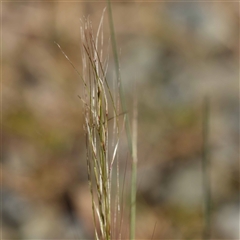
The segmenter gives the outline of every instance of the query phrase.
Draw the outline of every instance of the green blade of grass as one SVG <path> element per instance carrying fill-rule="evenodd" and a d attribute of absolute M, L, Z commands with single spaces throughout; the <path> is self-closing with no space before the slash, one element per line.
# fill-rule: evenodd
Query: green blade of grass
<path fill-rule="evenodd" d="M 119 62 L 118 57 L 117 45 L 115 35 L 113 18 L 112 14 L 111 1 L 107 0 L 108 6 L 108 12 L 110 31 L 112 47 L 112 49 L 114 57 L 115 68 L 116 72 L 116 76 L 119 87 L 119 92 L 122 109 L 123 112 L 126 112 L 126 117 L 125 126 L 128 142 L 129 150 L 133 160 L 132 164 L 131 189 L 130 210 L 131 214 L 130 221 L 130 239 L 135 239 L 135 233 L 136 211 L 136 196 L 137 174 L 137 154 L 136 139 L 134 142 L 134 147 L 133 145 L 131 131 L 129 119 L 129 114 L 128 116 L 126 105 L 121 78 Z"/>
<path fill-rule="evenodd" d="M 128 140 L 128 144 L 131 155 L 132 153 L 132 143 L 131 130 L 130 126 L 129 117 L 126 105 L 124 93 L 122 84 L 121 77 L 119 61 L 118 55 L 117 46 L 115 35 L 114 25 L 112 13 L 111 2 L 110 0 L 107 0 L 108 6 L 108 14 L 110 31 L 112 48 L 114 58 L 114 62 L 115 66 L 116 74 L 117 81 L 119 85 L 120 101 L 121 101 L 122 111 L 126 113 L 126 118 L 125 127 L 127 135 Z"/>
<path fill-rule="evenodd" d="M 210 239 L 211 233 L 210 234 L 211 228 L 211 203 L 210 174 L 210 169 L 209 148 L 209 123 L 210 105 L 210 101 L 208 97 L 205 97 L 203 105 L 203 118 L 202 135 L 203 139 L 202 154 L 202 164 L 203 184 L 204 204 L 204 220 L 203 239 L 205 240 Z"/>

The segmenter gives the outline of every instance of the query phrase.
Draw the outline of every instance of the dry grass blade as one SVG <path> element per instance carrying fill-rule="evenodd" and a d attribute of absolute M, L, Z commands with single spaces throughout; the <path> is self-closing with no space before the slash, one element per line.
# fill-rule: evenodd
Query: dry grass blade
<path fill-rule="evenodd" d="M 119 125 L 119 117 L 124 114 L 124 126 L 126 122 L 126 110 L 119 114 L 120 105 L 119 78 L 116 82 L 118 86 L 113 95 L 106 77 L 109 53 L 104 60 L 103 24 L 104 9 L 97 32 L 95 39 L 90 19 L 85 17 L 80 29 L 82 42 L 82 72 L 80 73 L 69 58 L 62 49 L 58 43 L 55 43 L 80 77 L 84 86 L 82 96 L 78 96 L 82 102 L 84 111 L 86 143 L 87 154 L 86 158 L 87 162 L 88 179 L 92 201 L 93 218 L 95 230 L 95 239 L 100 240 L 109 240 L 114 238 L 114 229 L 115 231 L 115 237 L 122 234 L 117 232 L 117 227 L 121 230 L 122 218 L 120 214 L 122 210 L 120 206 L 119 168 L 119 164 L 117 159 L 117 196 L 115 200 L 115 214 L 111 215 L 111 198 L 112 172 L 114 163 L 118 157 L 118 150 L 120 138 Z M 109 140 L 110 120 L 113 121 L 111 132 L 112 132 L 112 140 L 110 145 Z"/>
<path fill-rule="evenodd" d="M 112 166 L 115 160 L 119 142 L 119 138 L 118 115 L 116 105 L 110 88 L 106 78 L 106 71 L 104 71 L 103 62 L 103 18 L 102 16 L 95 40 L 90 20 L 86 18 L 81 28 L 82 46 L 83 71 L 84 85 L 84 97 L 80 97 L 83 103 L 84 109 L 87 149 L 87 155 L 88 177 L 90 189 L 92 197 L 92 206 L 95 229 L 95 235 L 96 239 L 101 239 L 108 240 L 112 238 L 111 213 L 111 186 Z M 109 121 L 110 119 L 114 121 L 115 140 L 113 140 L 112 149 L 109 143 Z M 112 118 L 109 119 L 109 109 L 113 109 L 111 114 Z M 98 41 L 100 35 L 101 36 L 100 51 Z"/>

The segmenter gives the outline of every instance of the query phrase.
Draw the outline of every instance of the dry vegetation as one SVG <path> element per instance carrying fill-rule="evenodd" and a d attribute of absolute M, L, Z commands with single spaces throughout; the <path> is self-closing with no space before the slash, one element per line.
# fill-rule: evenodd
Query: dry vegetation
<path fill-rule="evenodd" d="M 94 3 L 84 2 L 2 2 L 2 8 L 2 143 L 2 212 L 3 222 L 2 227 L 3 239 L 66 238 L 93 239 L 97 229 L 99 239 L 119 238 L 126 239 L 129 235 L 129 220 L 131 155 L 125 130 L 126 112 L 121 109 L 121 100 L 114 68 L 114 55 L 109 46 L 111 33 L 108 27 L 108 18 L 101 19 L 102 10 L 106 7 L 105 2 Z M 239 90 L 238 86 L 239 70 L 239 18 L 238 3 L 208 2 L 189 3 L 143 2 L 119 3 L 113 5 L 118 54 L 127 111 L 132 115 L 133 101 L 132 81 L 137 81 L 138 109 L 138 164 L 136 239 L 202 239 L 204 222 L 201 161 L 202 155 L 202 126 L 203 118 L 202 107 L 204 95 L 210 95 L 211 101 L 209 143 L 211 151 L 212 222 L 212 239 L 234 239 L 238 238 L 239 182 Z M 93 24 L 83 21 L 83 28 L 81 33 L 79 17 L 90 15 Z M 75 72 L 54 42 L 58 43 L 74 65 Z M 95 213 L 95 227 L 92 223 L 92 206 Z M 88 178 L 92 185 L 90 195 Z M 88 155 L 88 166 L 86 162 L 86 151 Z M 99 32 L 97 27 L 100 21 Z"/>

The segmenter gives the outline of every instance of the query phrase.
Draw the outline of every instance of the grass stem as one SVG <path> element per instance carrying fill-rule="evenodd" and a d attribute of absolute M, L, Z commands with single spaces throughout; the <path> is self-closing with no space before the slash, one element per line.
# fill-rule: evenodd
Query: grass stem
<path fill-rule="evenodd" d="M 202 163 L 203 183 L 204 204 L 204 220 L 203 239 L 205 240 L 210 239 L 211 235 L 211 190 L 210 185 L 211 187 L 210 174 L 210 169 L 209 148 L 209 125 L 210 105 L 210 101 L 208 97 L 205 97 L 203 105 L 203 118 L 202 135 L 203 139 L 202 152 Z"/>
<path fill-rule="evenodd" d="M 136 201 L 137 181 L 137 159 L 138 161 L 137 154 L 137 144 L 138 122 L 137 117 L 138 119 L 138 114 L 137 97 L 136 88 L 135 86 L 135 91 L 133 109 L 133 121 L 132 125 L 133 127 L 133 131 L 132 136 L 133 134 L 133 141 L 132 145 L 133 149 L 132 154 L 133 158 L 132 165 L 131 187 L 131 207 L 130 226 L 130 239 L 135 239 L 135 235 L 136 215 Z"/>
<path fill-rule="evenodd" d="M 119 61 L 117 48 L 117 44 L 115 36 L 114 23 L 112 14 L 111 1 L 109 0 L 107 0 L 108 6 L 108 14 L 110 30 L 111 39 L 112 49 L 114 57 L 114 62 L 115 66 L 116 76 L 119 88 L 120 98 L 122 109 L 122 111 L 126 114 L 126 118 L 125 127 L 128 140 L 128 144 L 131 155 L 132 153 L 132 141 L 130 124 L 128 111 L 127 110 L 125 99 L 123 88 L 121 78 L 120 66 Z"/>

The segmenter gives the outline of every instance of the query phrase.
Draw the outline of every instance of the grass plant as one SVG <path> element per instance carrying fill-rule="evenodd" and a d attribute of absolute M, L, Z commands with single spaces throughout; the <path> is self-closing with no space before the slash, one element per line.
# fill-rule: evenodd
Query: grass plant
<path fill-rule="evenodd" d="M 117 46 L 115 35 L 111 5 L 111 1 L 107 0 L 108 15 L 108 19 L 110 30 L 111 42 L 116 74 L 116 79 L 110 79 L 116 88 L 111 88 L 107 78 L 108 60 L 108 53 L 104 52 L 104 42 L 103 25 L 104 11 L 99 24 L 96 34 L 94 34 L 91 22 L 89 18 L 83 19 L 81 29 L 82 51 L 82 69 L 81 74 L 77 69 L 58 44 L 57 45 L 80 77 L 84 86 L 82 95 L 80 97 L 84 107 L 84 114 L 86 139 L 87 161 L 88 180 L 92 199 L 92 207 L 95 235 L 95 240 L 101 240 L 122 239 L 122 222 L 123 210 L 122 201 L 120 201 L 120 192 L 118 155 L 120 138 L 120 116 L 124 115 L 124 127 L 127 137 L 129 150 L 132 162 L 130 205 L 130 230 L 129 239 L 135 239 L 136 211 L 137 162 L 137 117 L 138 113 L 137 108 L 137 102 L 136 85 L 133 106 L 132 131 L 130 124 L 128 112 L 126 106 L 121 77 Z M 203 232 L 203 239 L 210 239 L 211 215 L 211 199 L 209 169 L 209 101 L 207 97 L 204 101 L 203 114 L 203 137 L 202 160 L 205 224 Z M 112 188 L 113 182 L 113 167 L 116 167 L 116 184 L 117 188 L 115 191 L 117 196 L 114 200 Z M 156 225 L 155 223 L 153 234 L 154 235 Z"/>
<path fill-rule="evenodd" d="M 80 97 L 84 106 L 84 111 L 86 138 L 86 140 L 88 176 L 90 189 L 92 197 L 92 206 L 95 229 L 95 238 L 108 240 L 112 239 L 111 195 L 112 169 L 119 143 L 119 127 L 117 107 L 113 95 L 106 78 L 107 66 L 107 59 L 103 59 L 103 15 L 95 38 L 94 36 L 90 20 L 86 18 L 81 29 L 82 43 L 83 74 L 84 84 L 84 97 Z M 115 132 L 116 139 L 111 144 L 109 140 L 109 133 L 110 129 L 109 124 L 110 117 L 113 122 L 114 120 L 112 132 Z M 113 149 L 109 148 L 113 145 Z"/>
<path fill-rule="evenodd" d="M 102 239 L 106 240 L 122 238 L 122 228 L 123 206 L 120 206 L 120 194 L 119 172 L 118 151 L 120 136 L 119 119 L 121 115 L 124 115 L 124 123 L 128 142 L 129 150 L 131 154 L 132 164 L 131 193 L 130 208 L 131 215 L 130 220 L 130 239 L 135 239 L 136 192 L 137 176 L 137 97 L 134 98 L 133 125 L 133 132 L 131 132 L 130 123 L 127 111 L 126 106 L 121 79 L 114 28 L 111 6 L 111 2 L 108 0 L 108 11 L 112 48 L 114 58 L 116 73 L 116 80 L 112 80 L 116 86 L 115 91 L 111 89 L 107 79 L 108 57 L 105 57 L 104 46 L 103 19 L 105 8 L 103 12 L 96 35 L 94 35 L 91 22 L 89 18 L 83 20 L 81 28 L 82 52 L 82 69 L 81 74 L 61 48 L 59 44 L 56 43 L 64 55 L 80 77 L 84 85 L 82 96 L 79 96 L 84 106 L 84 114 L 86 139 L 87 161 L 88 180 L 92 199 L 92 208 L 95 233 L 95 239 L 98 240 Z M 112 189 L 113 180 L 112 176 L 113 166 L 116 166 L 116 170 L 117 174 L 116 178 L 117 186 L 115 202 L 113 208 Z M 114 121 L 110 125 L 109 121 Z M 113 164 L 117 161 L 116 165 Z"/>

